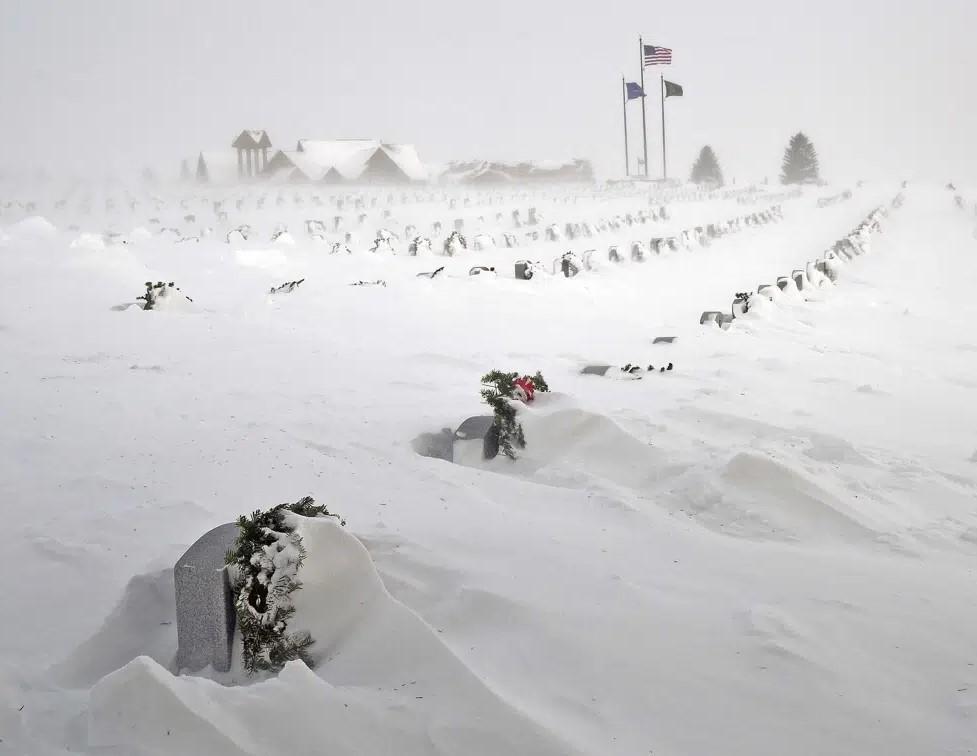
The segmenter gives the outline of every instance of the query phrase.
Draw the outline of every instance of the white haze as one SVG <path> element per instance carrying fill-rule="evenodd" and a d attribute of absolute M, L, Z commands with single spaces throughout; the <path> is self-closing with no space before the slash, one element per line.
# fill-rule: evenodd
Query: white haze
<path fill-rule="evenodd" d="M 557 2 L 262 2 L 244 0 L 166 2 L 1 0 L 0 22 L 0 170 L 20 174 L 42 168 L 55 175 L 128 175 L 148 164 L 175 175 L 181 159 L 204 149 L 224 148 L 241 128 L 266 128 L 277 146 L 289 146 L 296 138 L 362 136 L 415 143 L 427 161 L 469 158 L 590 158 L 603 176 L 622 172 L 620 77 L 637 78 L 637 37 L 675 49 L 675 62 L 666 75 L 686 87 L 686 98 L 668 101 L 671 173 L 684 177 L 697 150 L 706 142 L 715 146 L 728 178 L 743 181 L 775 177 L 788 136 L 803 128 L 819 148 L 825 175 L 832 179 L 921 177 L 945 180 L 977 177 L 977 110 L 969 93 L 969 77 L 977 67 L 977 53 L 969 38 L 977 21 L 977 5 L 965 0 L 883 2 L 828 0 L 817 5 L 771 1 L 580 4 Z M 654 176 L 661 169 L 658 101 L 648 100 L 650 168 Z M 639 109 L 633 104 L 632 144 L 640 137 Z"/>

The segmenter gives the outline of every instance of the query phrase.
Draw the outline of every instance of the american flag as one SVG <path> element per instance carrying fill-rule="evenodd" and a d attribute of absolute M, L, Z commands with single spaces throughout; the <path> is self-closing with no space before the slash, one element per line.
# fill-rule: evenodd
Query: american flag
<path fill-rule="evenodd" d="M 672 50 L 668 48 L 652 46 L 653 45 L 644 45 L 644 66 L 661 65 L 670 65 L 672 62 Z"/>

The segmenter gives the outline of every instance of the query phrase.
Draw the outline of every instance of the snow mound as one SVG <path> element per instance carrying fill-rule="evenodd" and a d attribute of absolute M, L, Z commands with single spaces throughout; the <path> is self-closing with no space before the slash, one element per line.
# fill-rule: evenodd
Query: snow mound
<path fill-rule="evenodd" d="M 443 644 L 432 629 L 386 591 L 363 544 L 331 519 L 293 518 L 307 552 L 289 630 L 308 630 L 316 641 L 311 650 L 316 669 L 291 661 L 278 676 L 245 686 L 225 686 L 207 678 L 174 676 L 158 663 L 143 655 L 99 681 L 91 691 L 89 745 L 143 756 L 178 753 L 187 756 L 271 756 L 302 753 L 328 753 L 335 756 L 392 753 L 402 756 L 464 753 L 469 756 L 490 756 L 507 753 L 561 756 L 574 750 L 501 700 Z"/>
<path fill-rule="evenodd" d="M 696 497 L 695 516 L 701 524 L 729 535 L 760 540 L 778 540 L 807 542 L 870 542 L 878 540 L 879 534 L 867 523 L 868 513 L 859 512 L 849 491 L 816 478 L 794 464 L 755 451 L 744 451 L 735 454 L 717 469 L 713 478 Z"/>
<path fill-rule="evenodd" d="M 143 226 L 137 226 L 129 233 L 129 239 L 133 242 L 144 242 L 153 240 L 153 233 Z"/>
<path fill-rule="evenodd" d="M 84 232 L 70 242 L 69 247 L 73 249 L 83 249 L 95 251 L 104 250 L 106 246 L 104 238 L 99 234 Z"/>
<path fill-rule="evenodd" d="M 169 312 L 196 312 L 197 308 L 191 300 L 176 287 L 163 287 L 165 288 L 159 289 L 150 312 L 164 311 Z"/>
<path fill-rule="evenodd" d="M 55 678 L 62 684 L 69 687 L 86 687 L 139 656 L 149 656 L 160 664 L 171 665 L 176 653 L 175 599 L 172 568 L 156 572 L 134 576 L 127 585 L 121 599 L 98 631 L 67 658 L 52 669 Z"/>
<path fill-rule="evenodd" d="M 671 462 L 664 453 L 627 431 L 607 416 L 571 406 L 564 397 L 555 394 L 542 396 L 531 406 L 519 408 L 518 419 L 523 426 L 527 443 L 526 449 L 518 450 L 518 459 L 513 461 L 501 456 L 489 461 L 482 460 L 476 446 L 456 445 L 456 461 L 464 465 L 487 468 L 495 472 L 528 477 L 552 485 L 585 490 L 603 487 L 643 493 L 653 489 L 662 479 L 680 473 L 684 468 Z"/>
<path fill-rule="evenodd" d="M 233 251 L 234 257 L 239 266 L 266 269 L 272 269 L 281 267 L 286 265 L 287 261 L 286 255 L 280 249 L 242 249 Z"/>
<path fill-rule="evenodd" d="M 29 239 L 46 239 L 54 236 L 57 232 L 57 228 L 45 218 L 41 216 L 29 216 L 9 227 L 9 230 L 14 238 Z"/>

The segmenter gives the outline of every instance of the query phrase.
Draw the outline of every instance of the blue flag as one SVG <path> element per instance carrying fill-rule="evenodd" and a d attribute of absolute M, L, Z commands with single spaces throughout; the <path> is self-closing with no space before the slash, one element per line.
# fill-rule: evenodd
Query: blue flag
<path fill-rule="evenodd" d="M 626 85 L 627 100 L 637 99 L 646 96 L 639 84 L 634 82 L 628 82 Z"/>

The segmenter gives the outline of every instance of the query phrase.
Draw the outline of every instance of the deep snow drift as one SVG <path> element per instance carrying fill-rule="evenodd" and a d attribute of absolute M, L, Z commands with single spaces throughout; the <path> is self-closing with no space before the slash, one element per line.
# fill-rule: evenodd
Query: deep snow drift
<path fill-rule="evenodd" d="M 647 190 L 498 192 L 422 195 L 381 192 L 346 198 L 342 210 L 302 189 L 273 190 L 259 208 L 259 189 L 221 198 L 191 191 L 85 213 L 90 198 L 0 215 L 0 510 L 13 528 L 0 647 L 0 753 L 295 754 L 962 754 L 977 748 L 977 335 L 975 219 L 944 189 L 911 185 L 866 254 L 845 265 L 836 284 L 760 307 L 725 331 L 698 325 L 699 314 L 806 265 L 899 189 L 866 184 L 849 200 L 819 209 L 817 200 L 847 186 L 742 204 L 734 196 L 648 195 Z M 316 637 L 314 671 L 294 662 L 273 679 L 176 675 L 172 564 L 191 542 L 217 523 L 308 494 L 345 516 L 348 526 L 309 520 L 300 528 L 309 549 L 296 616 Z M 554 391 L 520 413 L 529 443 L 518 460 L 464 458 L 454 464 L 417 455 L 411 440 L 480 413 L 478 377 L 492 368 L 544 373 Z M 757 211 L 781 203 L 785 219 L 640 262 L 608 263 L 606 250 Z M 600 270 L 515 281 L 511 265 L 521 258 L 551 264 L 568 250 L 599 252 Z M 193 301 L 150 313 L 134 306 L 147 281 L 173 282 Z M 405 255 L 410 236 L 427 235 L 438 253 L 458 218 L 470 245 L 455 257 Z M 586 363 L 676 365 L 631 382 L 579 374 Z M 648 210 L 667 203 L 672 219 L 599 231 L 600 220 Z M 545 227 L 590 222 L 598 232 L 592 238 L 546 242 Z M 534 241 L 523 224 L 533 205 L 544 215 Z M 380 228 L 396 233 L 388 248 L 369 253 Z M 490 234 L 499 246 L 473 250 L 477 234 Z M 501 233 L 513 233 L 520 246 L 505 249 Z M 467 275 L 477 265 L 496 268 L 496 274 Z M 304 278 L 287 294 L 269 290 Z M 249 239 L 227 232 L 249 223 Z"/>

